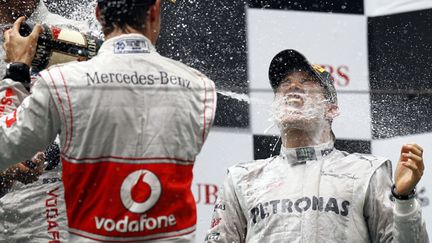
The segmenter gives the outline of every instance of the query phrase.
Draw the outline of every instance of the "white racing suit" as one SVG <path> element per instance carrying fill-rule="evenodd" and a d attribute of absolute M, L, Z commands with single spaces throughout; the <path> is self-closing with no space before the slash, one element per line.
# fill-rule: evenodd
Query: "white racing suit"
<path fill-rule="evenodd" d="M 6 195 L 0 198 L 0 242 L 22 242 L 43 243 L 47 242 L 54 243 L 65 242 L 68 238 L 67 228 L 66 209 L 64 199 L 64 192 L 61 177 L 61 165 L 58 166 L 52 170 L 46 171 L 39 177 L 37 181 L 26 185 L 16 181 L 12 187 Z M 23 99 L 30 94 L 21 85 L 11 80 L 5 80 L 0 82 L 0 116 L 7 114 L 16 109 Z"/>
<path fill-rule="evenodd" d="M 64 191 L 61 179 L 61 165 L 58 165 L 55 169 L 44 172 L 36 182 L 26 185 L 16 181 L 12 187 L 6 195 L 0 198 L 0 242 L 22 242 L 43 243 L 48 242 L 52 243 L 61 242 L 66 242 L 68 238 L 66 213 L 66 209 L 64 199 Z M 10 80 L 0 81 L 0 116 L 5 115 L 17 108 L 24 98 L 30 94 L 19 83 L 15 83 Z M 36 10 L 30 17 L 28 21 L 36 23 L 44 23 L 50 25 L 54 25 L 65 28 L 72 27 L 81 31 L 89 31 L 88 23 L 70 20 L 56 14 L 51 14 L 41 0 Z M 3 78 L 5 72 L 4 51 L 2 47 L 0 49 L 0 78 Z"/>
<path fill-rule="evenodd" d="M 206 242 L 264 242 L 268 243 L 291 242 L 410 242 L 429 242 L 420 207 L 415 199 L 393 202 L 391 195 L 391 162 L 383 158 L 360 154 L 349 154 L 334 149 L 332 142 L 314 147 L 291 149 L 282 148 L 279 156 L 236 165 L 230 168 L 215 207 L 211 227 L 206 237 Z"/>
<path fill-rule="evenodd" d="M 191 191 L 192 171 L 195 160 L 206 138 L 214 118 L 216 96 L 214 83 L 199 72 L 173 60 L 160 56 L 146 37 L 138 34 L 127 34 L 110 39 L 103 44 L 96 57 L 86 62 L 76 62 L 54 67 L 41 72 L 30 94 L 17 110 L 0 119 L 0 165 L 3 169 L 15 162 L 29 157 L 52 142 L 59 133 L 60 137 L 63 169 L 62 177 L 64 185 L 69 230 L 71 242 L 115 241 L 135 242 L 157 240 L 164 242 L 193 242 L 196 222 L 196 205 Z"/>
<path fill-rule="evenodd" d="M 54 171 L 45 172 L 36 182 L 26 185 L 17 182 L 10 192 L 0 199 L 0 242 L 30 242 L 34 243 L 38 242 L 43 243 L 49 242 L 52 243 L 67 242 L 66 212 L 63 194 L 63 188 L 61 180 L 61 168 Z"/>

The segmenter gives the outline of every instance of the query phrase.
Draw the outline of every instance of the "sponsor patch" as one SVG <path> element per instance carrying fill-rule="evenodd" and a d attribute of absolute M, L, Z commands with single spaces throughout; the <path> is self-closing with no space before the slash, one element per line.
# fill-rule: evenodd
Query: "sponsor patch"
<path fill-rule="evenodd" d="M 217 203 L 214 208 L 214 212 L 215 211 L 218 209 L 224 211 L 226 208 L 225 204 L 221 203 Z"/>
<path fill-rule="evenodd" d="M 207 235 L 205 240 L 207 241 L 210 240 L 216 240 L 216 241 L 220 239 L 220 233 L 218 232 L 213 232 L 211 233 L 210 233 Z"/>
<path fill-rule="evenodd" d="M 297 160 L 301 161 L 316 160 L 317 159 L 314 148 L 308 147 L 304 147 L 306 148 L 300 148 L 296 149 Z"/>
<path fill-rule="evenodd" d="M 273 200 L 266 202 L 260 203 L 253 207 L 250 211 L 251 218 L 254 225 L 258 222 L 263 220 L 273 215 L 280 214 L 284 214 L 301 213 L 309 211 L 316 211 L 328 213 L 333 213 L 344 217 L 348 216 L 351 203 L 349 201 L 337 199 L 332 197 L 328 198 L 314 196 L 312 197 L 304 197 L 296 199 L 283 199 Z"/>
<path fill-rule="evenodd" d="M 114 44 L 114 53 L 119 54 L 140 53 L 149 53 L 150 51 L 149 45 L 147 41 L 140 39 L 121 39 L 123 40 L 116 41 Z"/>
<path fill-rule="evenodd" d="M 211 223 L 211 228 L 215 227 L 215 226 L 219 225 L 222 219 L 220 218 L 214 218 Z"/>

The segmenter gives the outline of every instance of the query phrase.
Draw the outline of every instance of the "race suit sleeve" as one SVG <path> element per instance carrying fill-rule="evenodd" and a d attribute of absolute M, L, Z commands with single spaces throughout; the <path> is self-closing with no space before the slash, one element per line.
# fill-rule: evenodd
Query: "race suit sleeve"
<path fill-rule="evenodd" d="M 13 81 L 14 80 L 8 79 L 4 79 L 6 80 L 0 81 L 0 117 L 9 113 L 16 109 L 29 94 L 29 93 L 24 87 L 21 83 Z"/>
<path fill-rule="evenodd" d="M 420 243 L 429 242 L 424 220 L 422 217 L 420 206 L 416 199 L 406 200 L 399 200 L 391 198 L 391 188 L 393 184 L 392 179 L 391 166 L 391 162 L 387 161 L 376 170 L 370 181 L 365 203 L 364 214 L 368 225 L 371 242 L 394 242 L 403 243 L 401 242 Z"/>
<path fill-rule="evenodd" d="M 206 237 L 205 242 L 215 242 L 230 243 L 234 242 L 238 243 L 245 242 L 247 222 L 237 195 L 232 178 L 230 173 L 228 172 L 227 176 L 224 182 L 223 187 L 218 197 L 214 210 L 210 229 Z"/>
<path fill-rule="evenodd" d="M 15 82 L 10 79 L 6 79 L 0 82 L 0 117 L 9 113 L 16 109 L 21 103 L 29 94 L 29 93 L 20 82 Z M 0 197 L 2 197 L 12 185 L 12 181 L 8 178 L 9 170 L 5 170 L 0 172 Z"/>
<path fill-rule="evenodd" d="M 27 94 L 22 92 L 26 92 L 22 84 L 9 79 L 3 80 L 0 86 L 0 94 L 8 92 L 12 92 L 12 94 L 17 94 L 17 101 L 22 100 L 20 106 L 15 110 L 8 108 L 8 112 L 0 117 L 0 170 L 3 170 L 19 161 L 23 161 L 30 158 L 39 151 L 44 150 L 55 138 L 60 129 L 60 122 L 59 115 L 49 91 L 49 87 L 43 79 L 38 77 L 32 90 L 32 94 L 23 99 Z"/>

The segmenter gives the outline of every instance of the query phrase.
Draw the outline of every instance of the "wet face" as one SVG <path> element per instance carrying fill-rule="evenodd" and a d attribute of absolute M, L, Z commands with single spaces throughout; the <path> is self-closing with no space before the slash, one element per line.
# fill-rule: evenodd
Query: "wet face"
<path fill-rule="evenodd" d="M 277 123 L 284 129 L 288 128 L 301 129 L 301 130 L 314 128 L 325 121 L 326 113 L 328 109 L 328 103 L 325 98 L 324 93 L 324 88 L 319 83 L 316 77 L 304 71 L 299 70 L 299 71 L 290 72 L 278 86 L 272 106 L 273 115 Z"/>

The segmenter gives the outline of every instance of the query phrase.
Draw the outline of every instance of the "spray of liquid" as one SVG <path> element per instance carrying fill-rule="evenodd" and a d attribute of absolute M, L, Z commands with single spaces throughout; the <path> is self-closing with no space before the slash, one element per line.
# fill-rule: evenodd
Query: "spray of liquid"
<path fill-rule="evenodd" d="M 272 114 L 274 121 L 285 126 L 289 126 L 293 128 L 302 128 L 306 125 L 310 123 L 324 118 L 325 112 L 325 105 L 326 101 L 321 99 L 317 99 L 306 94 L 302 93 L 296 93 L 293 95 L 283 95 L 277 94 L 272 104 Z"/>
<path fill-rule="evenodd" d="M 321 132 L 327 122 L 325 119 L 326 104 L 328 101 L 319 97 L 310 95 L 303 93 L 292 93 L 288 94 L 277 94 L 271 106 L 272 116 L 272 120 L 282 133 L 288 129 L 298 129 L 306 132 L 308 137 L 316 144 L 320 143 Z"/>

